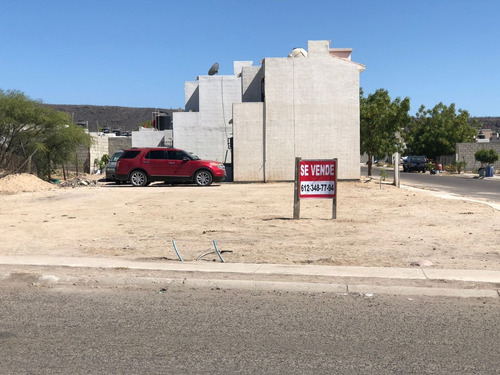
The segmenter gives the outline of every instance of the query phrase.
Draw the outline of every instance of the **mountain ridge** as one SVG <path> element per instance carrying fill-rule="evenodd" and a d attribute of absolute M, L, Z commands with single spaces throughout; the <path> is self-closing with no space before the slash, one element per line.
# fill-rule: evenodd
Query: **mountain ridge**
<path fill-rule="evenodd" d="M 140 125 L 147 121 L 153 120 L 153 112 L 160 112 L 165 113 L 172 117 L 172 112 L 178 112 L 183 110 L 177 109 L 138 107 L 107 106 L 91 105 L 75 105 L 53 104 L 42 104 L 55 110 L 68 113 L 72 118 L 74 123 L 88 122 L 88 130 L 91 132 L 101 131 L 103 129 L 129 131 L 137 130 Z"/>

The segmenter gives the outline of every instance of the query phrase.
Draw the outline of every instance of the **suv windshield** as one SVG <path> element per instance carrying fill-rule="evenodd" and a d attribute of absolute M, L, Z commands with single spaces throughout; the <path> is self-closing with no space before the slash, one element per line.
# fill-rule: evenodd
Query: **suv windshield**
<path fill-rule="evenodd" d="M 410 157 L 411 161 L 416 162 L 426 162 L 426 161 L 425 157 L 421 156 L 418 156 L 414 157 Z"/>
<path fill-rule="evenodd" d="M 187 153 L 188 152 L 183 151 L 190 159 L 195 160 L 201 160 L 198 156 L 191 152 Z"/>

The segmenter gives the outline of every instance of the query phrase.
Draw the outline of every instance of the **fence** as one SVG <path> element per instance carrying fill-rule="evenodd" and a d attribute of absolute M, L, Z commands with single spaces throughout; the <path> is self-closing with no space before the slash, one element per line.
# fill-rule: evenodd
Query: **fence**
<path fill-rule="evenodd" d="M 475 172 L 481 167 L 481 163 L 475 160 L 474 156 L 477 151 L 481 149 L 491 149 L 495 150 L 500 155 L 500 142 L 491 142 L 489 143 L 458 143 L 456 146 L 456 160 L 461 161 L 465 161 L 466 165 L 465 170 Z M 500 169 L 500 160 L 494 164 L 494 169 Z"/>
<path fill-rule="evenodd" d="M 443 167 L 448 165 L 451 164 L 455 163 L 456 159 L 456 155 L 445 155 L 437 157 L 436 161 L 437 163 L 442 165 Z"/>

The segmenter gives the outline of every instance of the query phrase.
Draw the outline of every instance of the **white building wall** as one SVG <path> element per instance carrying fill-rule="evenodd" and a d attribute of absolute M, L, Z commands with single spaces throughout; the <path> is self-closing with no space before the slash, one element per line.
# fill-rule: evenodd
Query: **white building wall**
<path fill-rule="evenodd" d="M 186 151 L 193 152 L 201 158 L 205 159 L 206 155 L 201 152 L 202 150 L 198 145 L 203 144 L 206 137 L 203 132 L 199 131 L 200 117 L 200 112 L 173 112 L 173 135 L 174 141 L 173 146 L 177 148 L 185 149 Z"/>
<path fill-rule="evenodd" d="M 90 167 L 90 173 L 94 174 L 94 165 L 95 159 L 101 160 L 102 156 L 109 153 L 109 148 L 108 143 L 109 137 L 113 137 L 115 135 L 109 136 L 108 134 L 96 133 L 90 133 L 93 139 L 93 143 L 89 150 L 89 158 L 88 162 Z"/>
<path fill-rule="evenodd" d="M 280 58 L 265 59 L 264 65 L 265 79 L 265 116 L 264 121 L 265 167 L 265 181 L 294 180 L 294 169 L 295 147 L 294 141 L 295 133 L 295 114 L 294 105 L 295 101 L 294 90 L 293 69 L 291 69 L 295 59 Z"/>
<path fill-rule="evenodd" d="M 94 133 L 93 135 L 92 133 L 93 143 L 90 148 L 90 159 L 93 164 L 95 158 L 100 159 L 104 154 L 108 154 L 109 149 L 108 144 L 109 135 L 97 135 L 100 133 Z"/>
<path fill-rule="evenodd" d="M 243 68 L 241 73 L 242 89 L 242 102 L 262 102 L 262 81 L 264 77 L 263 67 L 252 66 L 248 66 Z"/>
<path fill-rule="evenodd" d="M 312 67 L 305 64 L 305 59 L 298 59 L 295 65 L 294 81 L 296 102 L 295 111 L 296 128 L 295 133 L 296 155 L 305 158 L 338 158 L 338 178 L 343 179 L 360 179 L 359 158 L 360 153 L 359 138 L 359 70 L 357 66 L 343 60 L 332 58 L 313 60 L 309 57 Z"/>
<path fill-rule="evenodd" d="M 248 62 L 234 63 L 235 76 L 200 76 L 197 82 L 187 82 L 185 87 L 186 99 L 186 109 L 193 112 L 173 112 L 174 146 L 194 152 L 202 158 L 226 162 L 232 160 L 227 140 L 234 134 L 233 172 L 235 181 L 271 181 L 294 180 L 295 156 L 306 159 L 321 158 L 338 158 L 339 179 L 360 179 L 359 157 L 359 74 L 365 67 L 331 54 L 328 41 L 309 41 L 307 57 L 287 58 L 265 58 L 262 67 L 254 67 Z M 262 104 L 261 86 L 263 77 L 265 84 L 265 102 Z"/>
<path fill-rule="evenodd" d="M 249 67 L 253 65 L 253 61 L 234 61 L 233 64 L 233 71 L 235 76 L 238 76 L 242 71 L 245 67 Z"/>
<path fill-rule="evenodd" d="M 185 111 L 190 112 L 188 111 L 193 111 L 198 112 L 199 110 L 199 84 L 196 80 L 196 82 L 185 82 Z"/>
<path fill-rule="evenodd" d="M 235 126 L 233 128 L 234 137 L 233 170 L 233 180 L 236 182 L 263 181 L 264 177 L 264 166 L 263 127 L 264 103 L 238 103 L 233 105 L 233 117 Z"/>
<path fill-rule="evenodd" d="M 327 158 L 338 158 L 340 179 L 360 179 L 359 156 L 359 78 L 360 70 L 358 65 L 330 56 L 326 47 L 316 45 L 306 58 L 273 58 L 264 60 L 266 105 L 265 128 L 266 180 L 294 180 L 294 159 L 299 156 L 304 159 Z"/>
<path fill-rule="evenodd" d="M 232 135 L 232 104 L 242 102 L 241 79 L 235 76 L 200 76 L 198 82 L 199 112 L 179 113 L 173 112 L 174 140 L 174 146 L 194 152 L 201 158 L 223 162 L 230 159 L 230 151 L 228 151 L 228 140 Z"/>
<path fill-rule="evenodd" d="M 167 145 L 172 137 L 172 130 L 159 131 L 153 130 L 143 130 L 139 131 L 132 131 L 132 147 L 155 147 Z"/>

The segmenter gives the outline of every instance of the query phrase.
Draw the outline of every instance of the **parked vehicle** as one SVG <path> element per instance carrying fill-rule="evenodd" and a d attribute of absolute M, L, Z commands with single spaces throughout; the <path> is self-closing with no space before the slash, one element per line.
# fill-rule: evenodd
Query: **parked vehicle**
<path fill-rule="evenodd" d="M 427 160 L 425 156 L 408 156 L 403 162 L 403 172 L 419 171 L 425 173 L 427 169 Z"/>
<path fill-rule="evenodd" d="M 116 178 L 115 174 L 117 161 L 124 151 L 123 150 L 119 150 L 114 153 L 113 154 L 106 166 L 106 181 L 114 181 L 119 182 Z"/>
<path fill-rule="evenodd" d="M 190 183 L 195 183 L 200 186 L 207 186 L 212 184 L 212 182 L 219 182 L 225 179 L 226 173 L 224 164 L 216 161 L 202 160 L 194 154 L 179 149 L 160 147 L 152 148 L 134 148 L 125 150 L 117 162 L 116 177 L 119 181 L 130 181 L 133 186 L 145 186 L 154 181 L 163 181 L 167 183 L 179 182 Z"/>

